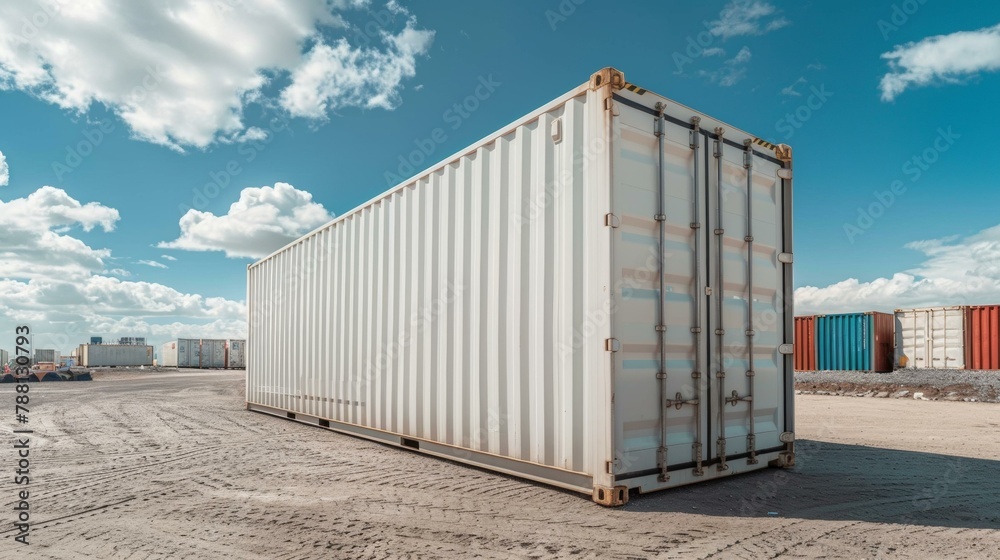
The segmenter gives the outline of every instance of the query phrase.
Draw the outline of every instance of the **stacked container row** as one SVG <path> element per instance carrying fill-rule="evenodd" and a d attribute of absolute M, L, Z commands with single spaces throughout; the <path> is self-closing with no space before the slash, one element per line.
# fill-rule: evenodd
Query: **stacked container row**
<path fill-rule="evenodd" d="M 888 372 L 893 370 L 893 345 L 894 319 L 892 314 L 876 312 L 863 312 L 815 316 L 816 358 L 816 370 L 852 370 L 878 372 Z"/>
<path fill-rule="evenodd" d="M 166 343 L 161 347 L 160 360 L 161 365 L 168 367 L 201 368 L 224 368 L 241 369 L 245 368 L 245 354 L 246 344 L 245 340 L 205 339 L 178 339 Z"/>
<path fill-rule="evenodd" d="M 898 367 L 917 368 L 992 370 L 1000 369 L 1000 305 L 979 305 L 905 309 L 896 309 L 897 332 L 895 360 Z"/>

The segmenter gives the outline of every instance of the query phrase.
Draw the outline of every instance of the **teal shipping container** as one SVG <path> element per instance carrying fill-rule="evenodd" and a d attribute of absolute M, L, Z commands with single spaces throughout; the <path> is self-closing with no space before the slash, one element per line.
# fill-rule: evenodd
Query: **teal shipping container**
<path fill-rule="evenodd" d="M 875 312 L 817 315 L 815 323 L 817 370 L 852 370 L 878 372 L 889 372 L 893 370 L 894 314 Z"/>

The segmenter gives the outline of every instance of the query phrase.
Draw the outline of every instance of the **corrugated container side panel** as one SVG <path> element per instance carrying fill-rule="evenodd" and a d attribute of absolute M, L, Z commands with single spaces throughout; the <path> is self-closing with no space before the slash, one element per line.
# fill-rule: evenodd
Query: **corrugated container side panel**
<path fill-rule="evenodd" d="M 894 320 L 892 314 L 873 312 L 817 316 L 816 321 L 817 343 L 817 369 L 822 370 L 851 370 L 885 372 L 892 370 Z"/>
<path fill-rule="evenodd" d="M 967 369 L 995 370 L 1000 369 L 1000 306 L 993 305 L 985 306 L 970 306 L 966 308 L 966 345 L 965 364 Z"/>
<path fill-rule="evenodd" d="M 83 353 L 80 363 L 83 367 L 126 367 L 151 366 L 153 359 L 152 346 L 124 345 L 87 345 L 82 346 Z"/>
<path fill-rule="evenodd" d="M 815 316 L 804 316 L 802 317 L 795 317 L 795 330 L 794 351 L 795 369 L 801 371 L 813 371 L 817 369 L 816 362 L 816 332 L 815 334 L 816 321 Z"/>
<path fill-rule="evenodd" d="M 584 296 L 587 281 L 603 279 L 586 230 L 603 225 L 603 217 L 592 204 L 596 185 L 585 170 L 588 138 L 592 137 L 587 96 L 579 96 L 451 161 L 367 207 L 333 223 L 250 268 L 248 285 L 251 314 L 248 374 L 248 401 L 576 472 L 592 472 L 600 434 L 587 435 L 591 415 L 605 412 L 584 402 L 589 385 L 601 375 L 603 361 L 584 359 L 585 346 L 604 347 L 599 333 L 579 330 L 585 321 L 600 322 L 601 300 Z M 553 144 L 549 126 L 561 118 L 562 141 Z M 323 362 L 314 359 L 314 348 L 331 347 Z"/>

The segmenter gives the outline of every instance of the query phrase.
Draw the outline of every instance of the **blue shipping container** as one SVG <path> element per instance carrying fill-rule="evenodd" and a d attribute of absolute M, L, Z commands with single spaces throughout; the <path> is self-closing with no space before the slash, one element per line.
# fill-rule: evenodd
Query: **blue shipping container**
<path fill-rule="evenodd" d="M 850 370 L 884 372 L 892 371 L 893 361 L 894 321 L 892 313 L 865 312 L 816 316 L 816 340 L 817 370 Z"/>

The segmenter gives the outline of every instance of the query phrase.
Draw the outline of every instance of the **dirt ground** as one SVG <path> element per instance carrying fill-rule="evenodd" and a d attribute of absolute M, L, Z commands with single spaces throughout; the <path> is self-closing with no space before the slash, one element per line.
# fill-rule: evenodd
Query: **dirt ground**
<path fill-rule="evenodd" d="M 14 543 L 14 450 L 3 451 L 0 526 L 0 558 L 208 558 L 212 559 L 377 558 L 892 558 L 1000 558 L 1000 404 L 797 396 L 798 465 L 792 470 L 775 469 L 644 496 L 634 495 L 626 508 L 605 509 L 583 496 L 244 410 L 241 372 L 106 373 L 93 382 L 36 384 L 31 388 L 31 545 Z M 11 416 L 2 426 L 11 435 L 13 387 L 2 385 L 0 399 Z"/>

